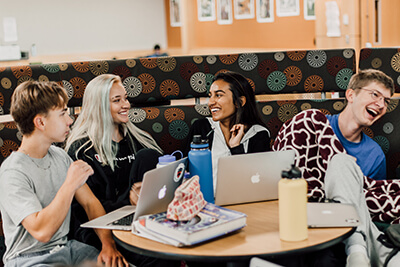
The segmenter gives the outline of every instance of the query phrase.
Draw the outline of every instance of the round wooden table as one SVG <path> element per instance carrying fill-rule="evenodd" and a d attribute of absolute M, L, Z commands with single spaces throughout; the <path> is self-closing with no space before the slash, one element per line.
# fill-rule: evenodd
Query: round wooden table
<path fill-rule="evenodd" d="M 246 261 L 255 256 L 266 258 L 275 258 L 303 253 L 313 252 L 324 249 L 339 243 L 352 234 L 356 229 L 351 227 L 339 228 L 318 228 L 308 229 L 308 239 L 303 241 L 295 242 L 287 242 L 280 240 L 279 235 L 278 210 L 278 201 L 269 201 L 246 204 L 227 206 L 227 208 L 239 211 L 247 214 L 247 226 L 236 232 L 202 244 L 190 247 L 179 248 L 161 243 L 137 236 L 128 231 L 113 230 L 115 241 L 125 248 L 138 254 L 165 259 L 196 261 L 223 261 L 227 262 Z"/>

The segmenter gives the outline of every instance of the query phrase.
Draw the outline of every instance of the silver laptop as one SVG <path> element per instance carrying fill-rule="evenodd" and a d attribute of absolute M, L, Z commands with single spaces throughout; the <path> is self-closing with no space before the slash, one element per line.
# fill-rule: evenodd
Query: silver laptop
<path fill-rule="evenodd" d="M 357 227 L 360 223 L 360 219 L 356 210 L 354 206 L 350 204 L 334 203 L 307 203 L 307 211 L 308 227 L 311 228 L 339 227 Z"/>
<path fill-rule="evenodd" d="M 215 195 L 215 203 L 218 205 L 227 205 L 278 199 L 278 183 L 281 178 L 281 174 L 282 170 L 289 170 L 292 164 L 294 164 L 295 154 L 294 149 L 285 151 L 254 153 L 235 155 L 220 158 L 218 163 L 217 180 Z"/>
<path fill-rule="evenodd" d="M 132 221 L 137 220 L 140 216 L 162 212 L 167 210 L 168 205 L 173 199 L 176 188 L 181 184 L 187 165 L 187 157 L 179 160 L 162 167 L 148 171 L 144 175 L 141 189 L 137 205 L 135 206 L 128 205 L 120 208 L 105 215 L 82 224 L 80 227 L 109 229 L 116 230 L 131 230 Z"/>

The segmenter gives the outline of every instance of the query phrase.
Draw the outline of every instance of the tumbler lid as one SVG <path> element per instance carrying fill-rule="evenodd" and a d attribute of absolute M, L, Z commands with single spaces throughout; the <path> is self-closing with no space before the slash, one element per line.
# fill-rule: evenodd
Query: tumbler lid
<path fill-rule="evenodd" d="M 288 170 L 283 170 L 282 173 L 282 178 L 288 178 L 290 179 L 301 178 L 301 173 L 300 169 L 293 164 L 291 165 L 291 169 L 287 171 Z"/>

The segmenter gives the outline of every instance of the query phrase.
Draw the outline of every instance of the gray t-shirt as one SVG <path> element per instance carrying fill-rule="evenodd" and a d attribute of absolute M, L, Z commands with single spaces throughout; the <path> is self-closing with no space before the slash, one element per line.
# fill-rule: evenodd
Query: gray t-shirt
<path fill-rule="evenodd" d="M 0 170 L 0 209 L 3 221 L 3 228 L 5 237 L 6 249 L 3 259 L 4 262 L 22 254 L 27 254 L 51 249 L 58 245 L 66 243 L 70 220 L 70 210 L 66 218 L 61 226 L 48 243 L 41 243 L 29 234 L 21 223 L 27 216 L 41 210 L 50 204 L 65 180 L 68 169 L 72 161 L 66 152 L 60 148 L 52 145 L 45 157 L 41 159 L 32 158 L 21 152 L 13 152 L 2 164 Z"/>

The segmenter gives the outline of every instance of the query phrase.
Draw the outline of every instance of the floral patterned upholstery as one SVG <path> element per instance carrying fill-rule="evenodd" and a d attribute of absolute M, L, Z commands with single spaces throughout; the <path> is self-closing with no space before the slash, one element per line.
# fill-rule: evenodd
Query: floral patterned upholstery
<path fill-rule="evenodd" d="M 194 119 L 209 115 L 205 106 L 177 107 L 165 107 L 158 104 L 165 104 L 172 99 L 181 99 L 207 96 L 213 78 L 217 73 L 229 70 L 239 72 L 248 78 L 257 95 L 262 94 L 302 93 L 336 91 L 345 91 L 348 82 L 355 69 L 355 52 L 351 49 L 341 49 L 339 50 L 322 50 L 251 53 L 224 55 L 169 57 L 79 62 L 7 67 L 0 68 L 0 114 L 9 114 L 11 95 L 16 86 L 26 80 L 55 81 L 62 85 L 68 92 L 70 107 L 80 106 L 87 83 L 96 76 L 106 73 L 112 73 L 120 76 L 127 91 L 129 99 L 133 107 L 130 114 L 133 121 L 151 133 L 163 149 L 167 152 L 182 148 L 186 142 L 187 131 Z M 263 110 L 266 122 L 275 127 L 301 109 L 309 106 L 315 107 L 311 101 L 303 107 L 294 107 L 291 103 L 277 102 L 266 106 Z M 0 162 L 19 146 L 21 140 L 21 136 L 13 123 L 0 124 Z"/>
<path fill-rule="evenodd" d="M 360 50 L 359 69 L 366 69 L 370 68 L 377 69 L 382 71 L 388 75 L 394 80 L 395 84 L 396 93 L 400 93 L 400 48 L 364 48 Z"/>

